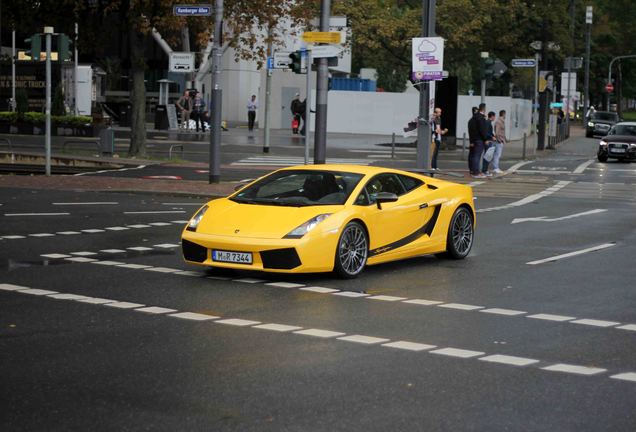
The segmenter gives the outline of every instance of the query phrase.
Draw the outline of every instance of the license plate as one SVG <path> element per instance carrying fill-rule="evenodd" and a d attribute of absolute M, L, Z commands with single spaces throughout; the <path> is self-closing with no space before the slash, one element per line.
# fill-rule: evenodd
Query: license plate
<path fill-rule="evenodd" d="M 212 257 L 213 261 L 226 262 L 244 264 L 252 264 L 252 253 L 238 252 L 230 251 L 212 250 Z"/>
<path fill-rule="evenodd" d="M 614 153 L 625 153 L 625 149 L 623 148 L 610 148 L 610 151 Z"/>

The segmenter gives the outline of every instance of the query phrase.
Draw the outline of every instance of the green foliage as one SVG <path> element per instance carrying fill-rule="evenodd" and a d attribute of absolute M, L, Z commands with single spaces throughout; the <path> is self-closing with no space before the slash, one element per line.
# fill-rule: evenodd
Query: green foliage
<path fill-rule="evenodd" d="M 46 119 L 46 118 L 45 114 L 37 112 L 26 112 L 23 117 L 26 122 L 33 124 L 41 124 L 45 123 Z"/>
<path fill-rule="evenodd" d="M 0 112 L 0 122 L 5 123 L 15 124 L 17 120 L 17 112 Z"/>
<path fill-rule="evenodd" d="M 56 88 L 52 99 L 51 114 L 55 116 L 60 116 L 66 114 L 66 109 L 64 103 L 64 95 L 63 90 L 61 85 L 58 85 Z"/>

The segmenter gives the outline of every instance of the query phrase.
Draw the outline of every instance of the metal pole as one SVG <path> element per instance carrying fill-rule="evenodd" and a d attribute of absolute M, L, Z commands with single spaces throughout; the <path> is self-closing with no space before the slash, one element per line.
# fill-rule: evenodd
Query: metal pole
<path fill-rule="evenodd" d="M 328 84 L 328 58 L 320 58 L 318 62 L 316 92 L 316 112 L 315 129 L 314 152 L 314 164 L 324 164 L 326 160 L 326 144 L 327 122 Z M 329 22 L 330 16 L 331 0 L 321 0 L 320 32 L 329 32 Z M 308 64 L 308 70 L 312 66 Z"/>
<path fill-rule="evenodd" d="M 532 109 L 532 122 L 536 128 L 538 121 L 536 114 L 537 114 L 539 103 L 538 83 L 539 75 L 539 65 L 540 55 L 537 51 L 535 54 L 535 65 L 534 88 L 534 103 Z"/>
<path fill-rule="evenodd" d="M 79 73 L 78 64 L 78 24 L 76 21 L 75 26 L 75 32 L 74 53 L 74 57 L 75 61 L 74 66 L 74 113 L 77 117 L 79 115 L 78 100 L 78 71 Z"/>
<path fill-rule="evenodd" d="M 613 63 L 617 60 L 628 58 L 636 58 L 636 55 L 625 55 L 623 56 L 618 56 L 612 59 L 609 64 L 608 73 L 608 80 L 607 82 L 608 84 L 612 82 L 612 71 Z M 609 111 L 610 94 L 611 93 L 607 92 L 607 110 Z"/>
<path fill-rule="evenodd" d="M 211 89 L 212 102 L 210 120 L 210 126 L 211 130 L 210 135 L 209 170 L 209 183 L 220 183 L 220 162 L 221 152 L 222 90 L 220 84 L 221 62 L 222 50 L 219 42 L 222 34 L 223 4 L 223 0 L 216 0 L 215 5 L 214 36 L 214 42 L 212 52 Z"/>
<path fill-rule="evenodd" d="M 15 32 L 15 29 L 13 29 L 12 34 L 12 88 L 11 111 L 15 112 L 16 108 L 16 100 L 15 89 L 16 91 L 15 82 L 16 69 L 15 65 L 16 57 Z"/>
<path fill-rule="evenodd" d="M 592 6 L 587 6 L 586 11 L 586 24 L 587 28 L 586 37 L 586 59 L 585 70 L 584 93 L 584 118 L 587 113 L 590 105 L 589 100 L 589 81 L 590 59 L 590 41 L 591 35 L 592 13 L 593 11 Z M 583 121 L 588 121 L 585 117 Z"/>
<path fill-rule="evenodd" d="M 571 54 L 570 58 L 568 62 L 567 73 L 568 84 L 567 85 L 567 106 L 565 111 L 566 113 L 566 128 L 569 132 L 570 108 L 571 86 L 570 82 L 571 78 L 572 63 L 574 55 L 574 32 L 575 8 L 575 4 L 574 0 L 570 0 L 571 16 L 571 33 L 572 47 L 570 52 Z"/>
<path fill-rule="evenodd" d="M 45 136 L 45 143 L 46 159 L 45 172 L 46 176 L 51 176 L 51 39 L 53 31 L 54 31 L 52 27 L 45 27 L 44 32 L 46 35 L 46 89 L 45 112 L 46 117 Z"/>
<path fill-rule="evenodd" d="M 263 153 L 269 153 L 270 149 L 270 101 L 271 91 L 272 71 L 267 67 L 266 74 L 266 82 L 265 101 L 264 124 L 264 136 Z M 273 55 L 272 51 L 271 30 L 271 26 L 268 30 L 268 37 L 269 39 L 267 49 L 267 57 L 269 58 Z"/>
<path fill-rule="evenodd" d="M 430 169 L 430 157 L 431 131 L 429 125 L 429 99 L 429 87 L 428 82 L 423 82 L 420 86 L 418 125 L 416 167 L 419 169 Z M 436 0 L 422 0 L 422 37 L 430 37 L 435 35 L 435 12 Z"/>
<path fill-rule="evenodd" d="M 306 80 L 306 87 L 305 110 L 305 118 L 303 127 L 305 130 L 305 151 L 304 162 L 306 166 L 309 162 L 309 151 L 311 139 L 310 136 L 310 127 L 311 105 L 311 74 L 312 54 L 311 50 L 306 50 L 307 67 Z"/>

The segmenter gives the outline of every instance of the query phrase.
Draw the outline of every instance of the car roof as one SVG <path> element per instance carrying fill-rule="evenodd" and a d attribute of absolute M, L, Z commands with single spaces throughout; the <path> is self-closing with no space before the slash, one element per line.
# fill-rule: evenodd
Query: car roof
<path fill-rule="evenodd" d="M 625 121 L 617 123 L 616 124 L 615 126 L 621 125 L 630 126 L 636 126 L 636 121 Z"/>

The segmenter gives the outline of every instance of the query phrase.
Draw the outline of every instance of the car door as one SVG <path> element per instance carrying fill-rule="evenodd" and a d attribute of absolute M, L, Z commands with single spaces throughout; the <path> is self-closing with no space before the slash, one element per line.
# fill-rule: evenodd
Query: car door
<path fill-rule="evenodd" d="M 422 229 L 430 219 L 433 213 L 427 202 L 428 190 L 422 181 L 411 177 L 401 179 L 400 175 L 393 173 L 382 173 L 369 180 L 355 204 L 365 206 L 364 210 L 365 218 L 369 232 L 370 250 L 372 255 L 389 252 L 400 247 L 407 246 L 422 236 Z M 398 200 L 394 202 L 382 203 L 379 209 L 376 201 L 376 197 L 379 192 L 393 193 L 398 196 Z"/>

